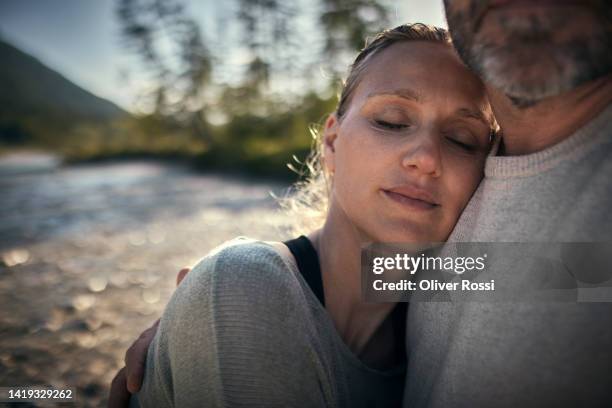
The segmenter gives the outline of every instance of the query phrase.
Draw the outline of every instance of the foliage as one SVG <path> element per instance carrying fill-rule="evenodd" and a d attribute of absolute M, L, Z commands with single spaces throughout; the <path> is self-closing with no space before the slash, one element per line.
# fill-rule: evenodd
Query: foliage
<path fill-rule="evenodd" d="M 73 110 L 43 108 L 44 114 L 28 108 L 19 112 L 0 113 L 0 146 L 34 144 L 60 151 L 70 160 L 85 160 L 140 155 L 188 157 L 201 167 L 291 177 L 286 165 L 294 154 L 303 159 L 311 147 L 310 125 L 318 123 L 335 107 L 338 80 L 367 36 L 387 27 L 390 8 L 380 0 L 320 0 L 316 3 L 299 0 L 291 2 L 276 0 L 233 0 L 227 9 L 234 13 L 217 24 L 223 25 L 223 36 L 210 39 L 210 34 L 180 0 L 116 0 L 122 40 L 127 52 L 136 56 L 154 89 L 148 96 L 152 108 L 146 114 L 109 116 L 102 120 L 94 120 Z M 242 74 L 228 80 L 226 74 L 228 57 L 238 51 L 247 52 Z M 310 16 L 312 25 L 305 31 L 303 22 L 305 14 Z M 330 74 L 324 77 L 319 74 L 321 66 Z M 62 85 L 59 80 L 54 92 L 61 93 Z"/>
<path fill-rule="evenodd" d="M 294 152 L 305 155 L 311 144 L 308 128 L 334 109 L 334 98 L 326 95 L 332 95 L 337 82 L 354 53 L 361 48 L 367 36 L 387 27 L 389 19 L 389 6 L 378 0 L 319 0 L 318 4 L 298 0 L 290 2 L 275 0 L 233 0 L 233 15 L 223 20 L 223 38 L 207 39 L 180 0 L 118 0 L 118 15 L 124 40 L 140 58 L 146 68 L 154 73 L 157 81 L 156 113 L 162 116 L 178 118 L 204 141 L 207 150 L 200 160 L 203 165 L 226 168 L 259 168 L 286 163 Z M 305 87 L 298 93 L 278 92 L 279 84 L 313 76 L 314 67 L 321 64 L 327 60 L 325 67 L 331 74 L 323 88 Z M 247 50 L 249 58 L 240 77 L 227 82 L 221 80 L 228 56 L 240 49 Z M 178 54 L 196 56 L 192 58 L 177 59 L 168 54 L 171 64 L 160 51 L 163 40 L 169 40 Z M 180 72 L 192 72 L 183 88 L 173 87 Z M 170 109 L 165 96 L 172 92 L 181 109 Z M 311 27 L 306 29 L 299 23 L 311 11 Z M 221 49 L 205 48 L 202 44 L 213 44 L 227 39 Z M 175 32 L 188 32 L 189 41 L 184 41 L 185 35 L 176 37 Z M 213 126 L 208 122 L 215 117 L 220 124 Z M 231 32 L 239 32 L 238 37 L 231 40 Z M 191 115 L 184 115 L 190 105 Z"/>
<path fill-rule="evenodd" d="M 184 115 L 191 105 L 199 103 L 201 89 L 210 79 L 212 65 L 211 56 L 203 41 L 199 25 L 187 15 L 182 4 L 174 0 L 118 0 L 117 15 L 122 28 L 122 37 L 127 48 L 140 56 L 145 70 L 153 74 L 155 85 L 153 92 L 155 113 L 163 115 Z M 171 50 L 162 51 L 163 42 L 171 44 Z"/>

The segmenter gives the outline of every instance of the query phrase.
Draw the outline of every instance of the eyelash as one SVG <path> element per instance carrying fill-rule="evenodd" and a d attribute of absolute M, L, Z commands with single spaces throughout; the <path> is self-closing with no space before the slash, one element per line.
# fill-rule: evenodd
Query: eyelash
<path fill-rule="evenodd" d="M 409 125 L 392 123 L 381 120 L 375 120 L 375 123 L 379 126 L 387 129 L 394 130 L 398 130 L 403 129 L 407 127 L 409 127 Z"/>
<path fill-rule="evenodd" d="M 446 137 L 447 140 L 459 147 L 469 152 L 472 152 L 476 150 L 476 147 L 459 141 L 455 139 L 448 137 Z"/>
<path fill-rule="evenodd" d="M 390 130 L 401 130 L 406 128 L 411 125 L 405 124 L 401 124 L 393 123 L 381 120 L 375 120 L 376 125 L 383 128 Z M 448 141 L 468 152 L 473 152 L 478 149 L 476 147 L 459 141 L 450 137 L 445 136 Z"/>

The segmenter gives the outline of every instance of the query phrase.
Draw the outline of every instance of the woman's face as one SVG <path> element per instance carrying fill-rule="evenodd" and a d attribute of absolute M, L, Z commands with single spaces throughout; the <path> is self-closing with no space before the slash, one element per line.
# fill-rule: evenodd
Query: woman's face
<path fill-rule="evenodd" d="M 438 242 L 446 240 L 482 177 L 485 157 L 489 149 L 492 115 L 482 83 L 459 60 L 451 46 L 422 41 L 396 43 L 381 51 L 369 61 L 342 117 L 331 116 L 326 123 L 324 135 L 324 157 L 327 168 L 333 173 L 331 213 L 340 211 L 359 231 L 364 239 L 380 242 Z"/>

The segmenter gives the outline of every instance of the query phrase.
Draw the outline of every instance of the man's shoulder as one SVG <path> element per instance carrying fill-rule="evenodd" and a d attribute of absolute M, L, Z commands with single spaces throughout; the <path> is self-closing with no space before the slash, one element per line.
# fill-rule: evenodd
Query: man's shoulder
<path fill-rule="evenodd" d="M 609 241 L 612 236 L 612 216 L 608 209 L 612 203 L 612 148 L 612 108 L 607 108 L 594 119 L 567 139 L 539 152 L 520 156 L 493 156 L 488 158 L 484 178 L 464 210 L 448 241 L 513 242 L 576 242 Z"/>

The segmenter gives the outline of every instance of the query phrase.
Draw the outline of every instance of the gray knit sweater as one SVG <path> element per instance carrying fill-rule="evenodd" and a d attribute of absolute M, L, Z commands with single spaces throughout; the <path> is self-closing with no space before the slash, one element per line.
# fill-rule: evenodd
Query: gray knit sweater
<path fill-rule="evenodd" d="M 470 407 L 612 407 L 612 303 L 545 302 L 539 303 L 436 302 L 410 304 L 407 331 L 408 371 L 404 407 Z M 450 241 L 482 242 L 612 242 L 612 107 L 608 107 L 586 126 L 564 141 L 540 152 L 524 156 L 506 157 L 492 156 L 487 160 L 484 179 L 462 215 L 451 236 Z M 518 280 L 530 278 L 509 268 L 490 272 Z"/>
<path fill-rule="evenodd" d="M 149 349 L 143 388 L 136 398 L 132 398 L 132 406 L 155 407 L 374 407 L 399 405 L 403 393 L 405 366 L 386 372 L 377 371 L 366 366 L 349 350 L 338 334 L 329 316 L 302 278 L 293 260 L 266 243 L 242 240 L 230 242 L 201 260 L 177 289 L 163 314 L 158 332 Z"/>

